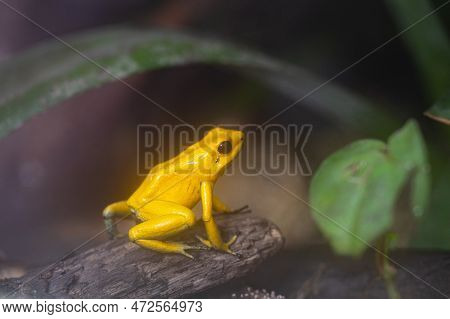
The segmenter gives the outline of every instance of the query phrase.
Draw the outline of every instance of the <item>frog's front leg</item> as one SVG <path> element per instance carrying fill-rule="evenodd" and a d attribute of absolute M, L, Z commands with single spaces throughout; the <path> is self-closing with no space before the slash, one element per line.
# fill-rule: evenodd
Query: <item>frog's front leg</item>
<path fill-rule="evenodd" d="M 119 201 L 121 202 L 116 202 L 109 205 L 103 210 L 103 215 L 106 229 L 110 237 L 117 237 L 118 233 L 115 220 L 117 218 L 126 219 L 124 218 L 132 217 L 132 212 L 128 205 L 127 205 L 126 201 Z"/>
<path fill-rule="evenodd" d="M 236 254 L 230 250 L 230 246 L 236 241 L 237 237 L 235 234 L 228 242 L 224 243 L 219 230 L 212 215 L 213 201 L 213 184 L 210 182 L 201 182 L 201 197 L 203 212 L 202 217 L 205 227 L 208 239 L 204 239 L 198 236 L 197 237 L 201 242 L 210 247 L 227 252 L 231 254 Z"/>
<path fill-rule="evenodd" d="M 143 207 L 137 210 L 137 217 L 144 222 L 132 227 L 129 231 L 129 237 L 131 241 L 142 247 L 156 251 L 166 253 L 177 253 L 182 254 L 190 258 L 194 258 L 185 251 L 191 249 L 205 249 L 204 247 L 190 246 L 182 243 L 166 241 L 161 240 L 178 233 L 194 225 L 196 220 L 193 212 L 188 208 L 175 203 L 160 200 L 156 200 L 147 204 Z"/>

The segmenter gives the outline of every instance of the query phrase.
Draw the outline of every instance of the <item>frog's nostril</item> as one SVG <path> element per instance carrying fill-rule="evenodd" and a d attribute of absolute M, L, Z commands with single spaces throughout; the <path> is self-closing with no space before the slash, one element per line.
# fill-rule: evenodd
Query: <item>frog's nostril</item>
<path fill-rule="evenodd" d="M 240 137 L 242 138 L 239 140 L 243 141 L 244 139 L 244 137 Z"/>

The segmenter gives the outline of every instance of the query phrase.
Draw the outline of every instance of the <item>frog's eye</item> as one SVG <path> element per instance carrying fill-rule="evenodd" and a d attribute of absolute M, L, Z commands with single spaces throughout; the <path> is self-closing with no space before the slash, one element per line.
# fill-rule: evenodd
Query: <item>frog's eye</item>
<path fill-rule="evenodd" d="M 222 154 L 227 154 L 231 152 L 232 150 L 232 143 L 229 141 L 224 141 L 220 143 L 218 147 L 218 152 Z"/>

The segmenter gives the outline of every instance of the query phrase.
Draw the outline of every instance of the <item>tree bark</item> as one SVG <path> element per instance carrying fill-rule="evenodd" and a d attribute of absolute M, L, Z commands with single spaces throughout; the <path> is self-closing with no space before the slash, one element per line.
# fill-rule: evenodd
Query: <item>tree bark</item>
<path fill-rule="evenodd" d="M 216 219 L 225 240 L 237 233 L 238 238 L 231 248 L 241 256 L 239 257 L 213 250 L 191 250 L 194 260 L 181 255 L 159 253 L 143 249 L 124 238 L 111 240 L 83 252 L 77 252 L 58 262 L 28 274 L 18 279 L 0 281 L 0 297 L 17 298 L 176 298 L 195 294 L 249 273 L 261 262 L 281 249 L 283 244 L 283 238 L 277 227 L 268 221 L 250 214 L 217 216 Z M 194 237 L 195 232 L 204 236 L 202 225 L 198 225 L 191 230 L 172 240 L 183 240 L 196 245 L 200 244 Z"/>

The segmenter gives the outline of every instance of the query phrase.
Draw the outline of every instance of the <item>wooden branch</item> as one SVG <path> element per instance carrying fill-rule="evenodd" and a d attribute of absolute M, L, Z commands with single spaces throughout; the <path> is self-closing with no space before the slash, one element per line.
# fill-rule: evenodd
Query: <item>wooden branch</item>
<path fill-rule="evenodd" d="M 231 248 L 242 257 L 211 250 L 201 251 L 191 250 L 194 260 L 181 255 L 163 254 L 143 249 L 132 243 L 125 238 L 108 241 L 84 252 L 76 253 L 57 263 L 49 266 L 44 272 L 35 271 L 19 279 L 0 281 L 0 296 L 12 298 L 176 298 L 194 294 L 244 275 L 251 271 L 261 262 L 281 249 L 284 240 L 277 227 L 268 221 L 250 214 L 216 216 L 217 222 L 226 240 L 236 233 L 238 238 Z M 193 235 L 195 233 L 203 235 L 203 226 L 197 225 L 193 230 L 173 240 L 186 240 L 190 243 L 198 245 Z"/>

